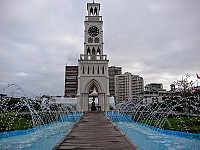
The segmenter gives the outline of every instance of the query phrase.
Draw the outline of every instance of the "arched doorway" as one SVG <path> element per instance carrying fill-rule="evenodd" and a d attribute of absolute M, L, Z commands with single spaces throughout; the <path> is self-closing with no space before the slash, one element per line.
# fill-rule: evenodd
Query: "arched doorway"
<path fill-rule="evenodd" d="M 109 106 L 109 100 L 106 94 L 107 91 L 106 91 L 103 83 L 100 82 L 102 81 L 97 78 L 88 78 L 84 83 L 81 89 L 80 90 L 80 97 L 79 95 L 78 100 L 79 110 L 84 111 L 91 111 L 90 102 L 91 104 L 90 100 L 91 98 L 91 102 L 94 96 L 92 95 L 91 95 L 95 87 L 96 92 L 95 99 L 96 101 L 95 105 L 99 111 L 104 111 L 108 110 Z"/>
<path fill-rule="evenodd" d="M 101 107 L 99 105 L 98 94 L 98 90 L 95 85 L 91 85 L 91 88 L 89 90 L 89 104 L 88 102 L 89 108 L 88 106 L 89 110 L 90 111 L 101 111 Z"/>

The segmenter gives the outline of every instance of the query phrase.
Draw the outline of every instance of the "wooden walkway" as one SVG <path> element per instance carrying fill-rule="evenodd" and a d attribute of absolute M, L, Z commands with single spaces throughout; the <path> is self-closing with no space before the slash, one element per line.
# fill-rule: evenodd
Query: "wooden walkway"
<path fill-rule="evenodd" d="M 85 113 L 72 128 L 67 133 L 62 139 L 53 149 L 54 150 L 66 150 L 70 149 L 83 150 L 117 150 L 121 149 L 132 150 L 138 150 L 138 148 L 120 131 L 118 129 L 103 113 L 97 112 L 91 113 L 93 112 L 89 113 Z"/>

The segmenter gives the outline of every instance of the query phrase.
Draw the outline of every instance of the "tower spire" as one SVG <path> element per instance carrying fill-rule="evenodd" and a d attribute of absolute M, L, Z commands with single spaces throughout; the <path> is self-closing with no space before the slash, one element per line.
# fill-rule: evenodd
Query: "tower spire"
<path fill-rule="evenodd" d="M 93 4 L 94 2 L 94 0 L 93 0 Z"/>

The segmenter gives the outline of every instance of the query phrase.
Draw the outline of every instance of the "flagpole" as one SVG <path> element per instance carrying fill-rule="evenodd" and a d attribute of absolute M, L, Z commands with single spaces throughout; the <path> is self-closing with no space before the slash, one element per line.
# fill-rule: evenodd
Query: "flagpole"
<path fill-rule="evenodd" d="M 198 79 L 200 79 L 197 73 L 196 72 L 197 78 L 197 90 L 199 90 L 198 85 Z M 197 94 L 197 97 L 200 102 L 199 94 Z"/>
<path fill-rule="evenodd" d="M 199 90 L 198 85 L 198 79 L 200 78 L 197 78 L 197 92 Z M 199 94 L 197 94 L 198 101 L 200 101 L 199 96 Z"/>
<path fill-rule="evenodd" d="M 196 72 L 197 78 L 197 91 L 198 89 L 198 78 L 199 80 L 198 75 Z"/>

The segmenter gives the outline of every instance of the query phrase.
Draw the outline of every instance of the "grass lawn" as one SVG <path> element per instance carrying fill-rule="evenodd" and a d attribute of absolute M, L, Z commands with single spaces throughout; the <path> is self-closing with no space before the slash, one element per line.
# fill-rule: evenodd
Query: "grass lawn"
<path fill-rule="evenodd" d="M 32 126 L 32 120 L 27 119 L 18 117 L 12 117 L 8 116 L 10 117 L 0 117 L 0 132 L 13 131 L 18 130 L 22 130 L 30 128 L 32 128 L 33 124 Z"/>
<path fill-rule="evenodd" d="M 191 132 L 200 133 L 200 117 L 181 117 L 177 118 L 167 118 L 167 120 L 162 120 L 164 119 L 159 120 L 160 123 L 163 122 L 162 126 L 161 124 L 158 125 L 156 121 L 157 120 L 153 120 L 148 124 L 152 126 L 153 126 L 167 130 L 183 131 L 187 132 Z"/>

